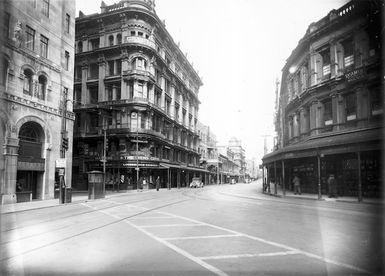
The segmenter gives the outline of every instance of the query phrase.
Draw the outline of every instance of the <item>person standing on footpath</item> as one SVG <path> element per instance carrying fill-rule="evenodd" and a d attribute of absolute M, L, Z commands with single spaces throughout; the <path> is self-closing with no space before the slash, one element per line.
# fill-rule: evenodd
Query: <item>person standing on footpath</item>
<path fill-rule="evenodd" d="M 334 176 L 334 174 L 330 174 L 330 175 L 327 181 L 328 185 L 329 197 L 330 198 L 334 197 L 337 198 L 337 182 Z"/>
<path fill-rule="evenodd" d="M 156 179 L 155 184 L 156 186 L 156 190 L 159 191 L 160 183 L 160 179 L 159 175 Z"/>
<path fill-rule="evenodd" d="M 301 195 L 300 178 L 297 176 L 299 175 L 295 175 L 293 179 L 294 189 L 294 194 L 295 194 L 299 193 L 297 194 Z"/>

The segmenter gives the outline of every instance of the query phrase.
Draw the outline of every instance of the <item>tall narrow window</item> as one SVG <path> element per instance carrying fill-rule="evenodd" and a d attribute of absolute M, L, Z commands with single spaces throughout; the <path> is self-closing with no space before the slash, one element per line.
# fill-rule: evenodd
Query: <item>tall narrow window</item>
<path fill-rule="evenodd" d="M 356 97 L 355 93 L 350 93 L 352 94 L 349 94 L 345 97 L 346 101 L 346 120 L 348 121 L 357 119 L 356 118 L 356 110 L 357 108 Z"/>
<path fill-rule="evenodd" d="M 47 58 L 48 52 L 48 38 L 44 37 L 46 36 L 41 35 L 40 38 L 40 55 L 45 58 Z"/>
<path fill-rule="evenodd" d="M 49 11 L 50 5 L 49 0 L 43 0 L 42 5 L 42 14 L 48 17 L 49 17 Z"/>
<path fill-rule="evenodd" d="M 137 86 L 137 96 L 141 98 L 143 98 L 143 87 L 144 85 L 142 81 L 138 81 Z"/>
<path fill-rule="evenodd" d="M 27 26 L 26 29 L 26 36 L 25 47 L 30 50 L 33 51 L 34 49 L 35 30 Z"/>
<path fill-rule="evenodd" d="M 23 90 L 24 94 L 31 95 L 32 95 L 32 72 L 30 70 L 26 69 L 25 71 L 24 69 L 24 81 Z"/>
<path fill-rule="evenodd" d="M 66 14 L 65 21 L 65 29 L 66 33 L 69 33 L 70 31 L 70 15 L 68 14 Z"/>
<path fill-rule="evenodd" d="M 326 126 L 331 125 L 333 124 L 332 109 L 332 102 L 333 101 L 329 100 L 325 102 L 324 103 L 324 122 Z"/>
<path fill-rule="evenodd" d="M 119 75 L 121 74 L 121 68 L 122 64 L 120 59 L 116 60 L 116 74 Z"/>
<path fill-rule="evenodd" d="M 84 42 L 80 41 L 78 43 L 78 53 L 82 53 L 83 51 L 83 43 Z"/>
<path fill-rule="evenodd" d="M 113 46 L 114 40 L 113 34 L 112 36 L 111 34 L 108 38 L 109 44 L 109 46 Z"/>
<path fill-rule="evenodd" d="M 69 69 L 69 65 L 70 57 L 69 52 L 65 51 L 65 70 L 68 71 Z"/>
<path fill-rule="evenodd" d="M 381 114 L 383 114 L 383 105 L 381 89 L 377 89 L 370 92 L 370 97 L 371 113 L 373 116 Z"/>
<path fill-rule="evenodd" d="M 113 61 L 109 61 L 107 62 L 108 68 L 108 76 L 113 76 L 114 74 L 114 61 L 112 60 Z"/>
<path fill-rule="evenodd" d="M 354 65 L 354 47 L 353 40 L 351 39 L 349 39 L 342 42 L 344 53 L 344 67 L 346 68 L 350 67 Z"/>
<path fill-rule="evenodd" d="M 323 75 L 324 77 L 330 75 L 331 71 L 331 63 L 330 54 L 330 50 L 331 49 L 327 48 L 320 53 L 322 57 L 322 67 Z"/>
<path fill-rule="evenodd" d="M 119 34 L 117 36 L 117 43 L 119 46 L 122 42 L 122 36 L 123 35 Z"/>
<path fill-rule="evenodd" d="M 46 99 L 45 98 L 46 93 L 47 81 L 46 77 L 42 75 L 40 75 L 38 79 L 39 84 L 38 87 L 38 93 L 37 97 L 42 100 Z"/>

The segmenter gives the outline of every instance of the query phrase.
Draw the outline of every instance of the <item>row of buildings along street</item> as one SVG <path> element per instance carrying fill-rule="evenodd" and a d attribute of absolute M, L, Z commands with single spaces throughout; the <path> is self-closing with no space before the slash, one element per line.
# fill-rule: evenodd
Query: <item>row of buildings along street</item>
<path fill-rule="evenodd" d="M 2 63 L 1 74 L 0 143 L 4 148 L 0 155 L 1 204 L 56 198 L 64 196 L 63 201 L 71 202 L 71 193 L 88 190 L 89 172 L 103 172 L 103 189 L 122 190 L 154 188 L 157 176 L 162 188 L 186 187 L 194 177 L 199 177 L 205 184 L 228 183 L 233 179 L 242 182 L 257 176 L 256 160 L 247 160 L 240 140 L 232 138 L 227 145 L 219 146 L 210 128 L 199 121 L 199 88 L 203 84 L 200 76 L 168 32 L 164 24 L 155 13 L 153 1 L 136 1 L 124 0 L 112 5 L 101 4 L 100 14 L 86 15 L 82 13 L 75 19 L 75 1 L 2 1 L 0 7 L 3 24 L 1 31 Z"/>

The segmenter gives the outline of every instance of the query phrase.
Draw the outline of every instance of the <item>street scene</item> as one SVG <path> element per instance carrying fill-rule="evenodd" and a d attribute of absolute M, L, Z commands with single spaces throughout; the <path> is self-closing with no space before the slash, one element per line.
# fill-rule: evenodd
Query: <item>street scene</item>
<path fill-rule="evenodd" d="M 197 189 L 153 190 L 141 193 L 112 194 L 103 199 L 91 201 L 82 200 L 72 204 L 3 213 L 1 227 L 1 259 L 2 275 L 380 275 L 383 258 L 381 251 L 382 225 L 378 223 L 382 218 L 382 206 L 375 204 L 358 204 L 354 202 L 321 201 L 305 199 L 280 198 L 261 193 L 261 183 L 253 182 L 249 184 L 217 185 Z"/>
<path fill-rule="evenodd" d="M 263 1 L 237 0 L 0 0 L 0 226 L 0 275 L 7 275 L 286 275 L 385 275 L 384 102 L 384 65 L 385 4 L 384 0 L 285 0 Z"/>

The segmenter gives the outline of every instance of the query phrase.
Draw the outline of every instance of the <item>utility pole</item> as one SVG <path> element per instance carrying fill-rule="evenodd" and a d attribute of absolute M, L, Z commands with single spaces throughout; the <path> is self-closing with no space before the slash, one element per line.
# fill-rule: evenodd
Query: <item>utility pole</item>
<path fill-rule="evenodd" d="M 103 129 L 104 133 L 104 143 L 103 160 L 103 195 L 105 195 L 106 178 L 106 165 L 107 159 L 106 161 L 106 156 L 107 146 L 108 148 L 107 141 L 106 128 L 104 125 Z"/>
<path fill-rule="evenodd" d="M 63 158 L 65 163 L 66 163 L 65 156 L 66 151 L 68 148 L 68 140 L 66 130 L 66 124 L 67 102 L 67 97 L 68 91 L 65 87 L 63 90 L 62 117 L 61 120 L 62 118 L 61 138 L 61 142 L 60 157 Z M 59 203 L 66 203 L 66 194 L 65 173 L 65 167 L 59 169 L 59 178 L 60 176 L 59 185 Z"/>
<path fill-rule="evenodd" d="M 139 160 L 139 149 L 138 151 L 139 145 L 138 147 L 139 140 L 138 127 L 139 122 L 138 113 L 136 113 L 136 119 L 137 123 L 136 128 L 136 170 L 137 188 L 137 192 L 139 192 Z"/>

